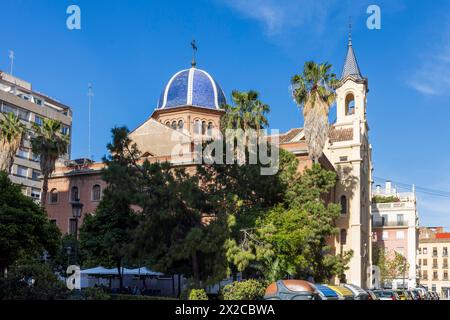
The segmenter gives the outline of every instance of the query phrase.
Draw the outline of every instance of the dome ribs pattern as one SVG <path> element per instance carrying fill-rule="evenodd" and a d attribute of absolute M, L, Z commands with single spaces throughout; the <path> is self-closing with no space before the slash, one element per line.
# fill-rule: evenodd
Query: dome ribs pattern
<path fill-rule="evenodd" d="M 193 67 L 189 69 L 180 71 L 172 77 L 164 89 L 158 103 L 158 109 L 165 109 L 189 106 L 194 106 L 204 108 L 220 110 L 222 106 L 226 101 L 223 91 L 216 81 L 205 71 Z"/>

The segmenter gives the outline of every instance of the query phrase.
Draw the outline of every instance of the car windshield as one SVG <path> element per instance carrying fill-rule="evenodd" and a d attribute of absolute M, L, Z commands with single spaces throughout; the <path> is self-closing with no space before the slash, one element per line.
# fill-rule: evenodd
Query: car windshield
<path fill-rule="evenodd" d="M 394 292 L 390 291 L 376 291 L 375 294 L 379 297 L 385 297 L 392 298 L 394 294 Z"/>

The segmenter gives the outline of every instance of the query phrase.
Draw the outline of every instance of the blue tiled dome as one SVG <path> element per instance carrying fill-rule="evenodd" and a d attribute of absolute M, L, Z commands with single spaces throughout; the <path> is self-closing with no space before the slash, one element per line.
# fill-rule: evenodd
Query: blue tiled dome
<path fill-rule="evenodd" d="M 187 106 L 196 106 L 211 109 L 221 109 L 226 102 L 225 96 L 220 86 L 206 71 L 192 67 L 192 68 L 180 71 L 173 76 L 165 87 L 161 94 L 158 104 L 158 109 L 166 109 Z"/>

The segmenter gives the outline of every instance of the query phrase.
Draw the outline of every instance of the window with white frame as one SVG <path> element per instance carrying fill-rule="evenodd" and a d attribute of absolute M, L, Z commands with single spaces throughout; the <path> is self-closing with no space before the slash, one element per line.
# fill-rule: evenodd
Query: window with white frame
<path fill-rule="evenodd" d="M 399 240 L 403 240 L 405 237 L 405 232 L 403 231 L 397 231 L 396 234 L 396 239 Z"/>
<path fill-rule="evenodd" d="M 389 236 L 389 235 L 388 231 L 383 231 L 382 234 L 382 240 L 388 240 Z"/>
<path fill-rule="evenodd" d="M 24 177 L 28 177 L 28 168 L 23 166 L 19 166 L 21 165 L 17 166 L 17 176 Z"/>

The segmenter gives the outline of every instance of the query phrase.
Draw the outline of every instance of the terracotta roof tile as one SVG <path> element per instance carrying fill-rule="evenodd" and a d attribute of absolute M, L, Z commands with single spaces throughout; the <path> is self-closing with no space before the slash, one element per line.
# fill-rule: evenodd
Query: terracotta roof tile
<path fill-rule="evenodd" d="M 343 141 L 348 141 L 353 139 L 353 130 L 352 128 L 340 129 L 335 129 L 334 127 L 330 129 L 329 135 L 330 141 L 331 143 Z"/>
<path fill-rule="evenodd" d="M 286 133 L 279 136 L 279 142 L 282 143 L 286 143 L 291 142 L 291 140 L 295 138 L 303 129 L 304 128 L 294 128 L 292 129 Z"/>

